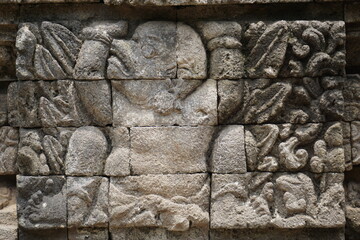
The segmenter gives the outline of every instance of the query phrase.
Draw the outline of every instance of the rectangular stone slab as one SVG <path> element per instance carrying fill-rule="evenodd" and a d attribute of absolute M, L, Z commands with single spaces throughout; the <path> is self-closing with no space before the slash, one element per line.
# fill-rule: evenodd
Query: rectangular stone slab
<path fill-rule="evenodd" d="M 130 163 L 133 174 L 152 174 L 175 173 L 190 173 L 207 172 L 207 153 L 214 129 L 213 127 L 136 127 L 130 129 L 131 145 L 131 150 L 130 155 L 131 159 Z"/>
<path fill-rule="evenodd" d="M 345 159 L 343 127 L 340 121 L 331 123 L 298 125 L 290 124 L 276 124 L 250 125 L 246 126 L 245 135 L 245 141 L 247 157 L 247 165 L 249 171 L 269 171 L 273 172 L 280 171 L 309 171 L 317 173 L 328 172 L 344 172 L 345 168 Z"/>
<path fill-rule="evenodd" d="M 113 101 L 113 117 L 115 126 L 150 126 L 173 125 L 217 125 L 217 91 L 216 82 L 213 80 L 202 81 L 198 80 L 188 80 L 174 79 L 172 80 L 140 80 L 118 81 L 112 81 Z"/>
<path fill-rule="evenodd" d="M 207 229 L 201 229 L 193 228 L 187 231 L 183 232 L 179 232 L 169 231 L 165 229 L 161 228 L 117 228 L 111 230 L 111 235 L 113 240 L 140 240 L 144 239 L 169 240 L 209 240 L 209 234 Z"/>
<path fill-rule="evenodd" d="M 342 185 L 344 178 L 344 174 L 332 173 L 321 174 L 287 173 L 247 173 L 243 174 L 225 174 L 227 175 L 216 174 L 212 174 L 211 212 L 211 229 L 250 229 L 273 228 L 286 229 L 315 228 L 340 228 L 344 226 L 345 222 L 345 214 L 342 206 L 345 200 L 344 189 Z"/>
<path fill-rule="evenodd" d="M 264 79 L 233 81 L 222 80 L 218 84 L 219 105 L 218 107 L 220 124 L 250 124 L 273 123 L 296 123 L 303 124 L 309 122 L 317 123 L 321 122 L 342 120 L 344 115 L 343 85 L 346 80 L 341 77 L 325 77 L 321 78 L 303 78 L 281 79 Z"/>
<path fill-rule="evenodd" d="M 110 178 L 110 196 L 110 228 L 143 227 L 157 227 L 164 228 L 170 231 L 187 231 L 191 228 L 204 228 L 208 227 L 209 221 L 209 215 L 208 211 L 209 203 L 210 180 L 207 174 L 178 174 L 174 175 L 152 175 L 132 176 L 121 178 Z"/>
<path fill-rule="evenodd" d="M 17 239 L 18 223 L 17 217 L 16 196 L 17 192 L 16 187 L 16 181 L 15 177 L 9 176 L 1 176 L 0 179 L 0 239 Z"/>
<path fill-rule="evenodd" d="M 67 220 L 66 197 L 66 179 L 62 176 L 39 177 L 31 176 L 23 176 L 17 175 L 17 187 L 18 191 L 17 202 L 19 226 L 25 229 L 32 230 L 37 230 L 59 228 L 65 228 Z"/>

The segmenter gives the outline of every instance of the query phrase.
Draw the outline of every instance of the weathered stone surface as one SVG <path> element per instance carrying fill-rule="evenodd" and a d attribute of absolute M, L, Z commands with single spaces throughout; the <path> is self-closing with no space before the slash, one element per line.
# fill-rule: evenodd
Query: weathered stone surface
<path fill-rule="evenodd" d="M 244 127 L 239 125 L 231 125 L 225 127 L 221 129 L 215 141 L 212 152 L 211 161 L 211 171 L 215 173 L 245 173 L 247 170 L 246 164 L 246 160 L 244 134 Z"/>
<path fill-rule="evenodd" d="M 227 230 L 215 230 L 211 231 L 211 239 L 216 240 L 224 240 L 222 239 L 231 240 L 244 240 L 242 239 L 251 240 L 259 240 L 257 239 L 266 240 L 287 240 L 291 239 L 302 240 L 326 240 L 330 239 L 335 240 L 345 240 L 344 233 L 344 229 L 332 229 L 326 228 L 324 229 L 318 228 L 316 229 L 293 229 L 289 230 L 283 229 L 271 229 L 259 230 L 253 229 L 245 230 L 241 229 Z"/>
<path fill-rule="evenodd" d="M 68 219 L 68 226 L 77 228 L 84 227 L 106 227 L 108 222 L 108 201 L 109 179 L 104 177 L 67 177 L 67 197 Z"/>
<path fill-rule="evenodd" d="M 68 240 L 67 235 L 67 230 L 65 229 L 50 229 L 32 230 L 24 229 L 20 228 L 19 231 L 19 240 L 48 240 L 50 235 L 52 240 Z"/>
<path fill-rule="evenodd" d="M 351 123 L 351 139 L 352 147 L 351 151 L 352 155 L 352 165 L 359 165 L 360 163 L 360 122 L 358 121 L 354 121 L 352 122 Z"/>
<path fill-rule="evenodd" d="M 0 102 L 1 100 L 0 109 L 0 126 L 3 126 L 8 125 L 8 98 L 7 94 L 8 84 L 9 86 L 10 82 L 0 82 Z"/>
<path fill-rule="evenodd" d="M 204 82 L 197 80 L 190 80 L 174 79 L 172 80 L 158 80 L 151 81 L 143 80 L 121 81 L 112 81 L 113 93 L 113 113 L 114 125 L 119 126 L 150 126 L 173 125 L 213 125 L 217 124 L 217 109 L 216 82 L 213 80 L 208 80 Z"/>
<path fill-rule="evenodd" d="M 293 22 L 279 21 L 271 24 L 265 24 L 264 22 L 252 23 L 245 31 L 246 49 L 250 52 L 246 56 L 245 68 L 249 78 L 277 78 L 278 76 L 291 77 L 316 77 L 321 76 L 344 75 L 345 71 L 345 23 L 340 21 L 336 22 L 304 21 L 295 21 Z"/>
<path fill-rule="evenodd" d="M 131 143 L 131 159 L 130 163 L 133 174 L 150 174 L 173 173 L 191 173 L 206 172 L 207 168 L 206 164 L 207 160 L 207 154 L 212 135 L 214 131 L 213 127 L 157 127 L 137 128 L 138 127 L 130 129 Z"/>
<path fill-rule="evenodd" d="M 279 80 L 262 79 L 239 81 L 230 81 L 224 80 L 218 82 L 219 108 L 219 123 L 224 124 L 245 124 L 274 123 L 296 123 L 303 124 L 307 122 L 319 122 L 341 120 L 344 113 L 344 99 L 342 90 L 344 79 L 340 77 L 324 77 L 322 78 L 303 78 Z"/>
<path fill-rule="evenodd" d="M 124 37 L 127 33 L 128 26 L 126 21 L 120 21 L 115 23 L 109 22 L 98 22 L 92 23 L 92 25 L 82 30 L 82 38 L 85 40 L 80 50 L 79 54 L 74 70 L 74 75 L 75 79 L 86 79 L 91 80 L 104 79 L 106 70 L 106 62 L 109 52 L 111 43 L 114 38 L 118 37 Z"/>
<path fill-rule="evenodd" d="M 207 42 L 207 49 L 211 51 L 210 58 L 210 77 L 214 79 L 238 79 L 243 77 L 244 73 L 244 63 L 245 59 L 241 50 L 242 45 L 241 40 L 242 28 L 240 24 L 236 22 L 229 22 L 223 21 L 215 22 L 210 21 L 206 22 L 202 22 L 198 23 L 200 31 Z"/>
<path fill-rule="evenodd" d="M 65 157 L 69 141 L 74 129 L 70 128 L 45 128 L 41 129 L 20 129 L 20 140 L 17 161 L 17 165 L 20 173 L 24 175 L 40 175 L 61 174 L 65 174 Z"/>
<path fill-rule="evenodd" d="M 343 143 L 343 130 L 340 122 L 334 122 L 336 123 L 296 125 L 287 124 L 277 125 L 273 124 L 246 126 L 245 135 L 245 141 L 247 157 L 247 165 L 249 170 L 254 171 L 301 171 L 305 170 L 317 173 L 328 172 L 343 172 L 345 169 L 345 157 Z"/>
<path fill-rule="evenodd" d="M 346 200 L 345 210 L 346 214 L 346 239 L 355 240 L 359 236 L 360 232 L 360 176 L 359 178 L 360 168 L 356 165 L 345 177 L 344 188 L 345 186 Z"/>
<path fill-rule="evenodd" d="M 113 240 L 190 240 L 188 239 L 195 240 L 208 240 L 209 238 L 207 229 L 202 229 L 192 228 L 187 231 L 183 232 L 168 231 L 168 230 L 160 228 L 119 228 L 111 230 L 111 235 Z"/>
<path fill-rule="evenodd" d="M 112 123 L 110 87 L 109 83 L 105 81 L 88 82 L 85 84 L 79 81 L 61 80 L 56 81 L 26 81 L 14 82 L 9 85 L 8 92 L 8 100 L 9 122 L 11 126 L 32 127 L 54 127 L 58 126 L 63 127 L 74 127 L 87 125 L 91 124 L 103 126 Z"/>
<path fill-rule="evenodd" d="M 111 152 L 107 158 L 105 164 L 104 171 L 105 175 L 110 176 L 125 176 L 130 175 L 130 133 L 128 129 L 124 127 L 114 127 L 110 133 L 110 137 L 112 144 L 112 148 Z"/>
<path fill-rule="evenodd" d="M 1 176 L 0 179 L 0 239 L 13 240 L 17 240 L 17 232 L 18 228 L 16 204 L 16 191 L 15 178 Z"/>
<path fill-rule="evenodd" d="M 164 228 L 170 231 L 186 231 L 192 228 L 207 228 L 209 223 L 209 215 L 208 211 L 209 205 L 209 193 L 210 191 L 209 178 L 207 174 L 181 174 L 177 175 L 153 175 L 133 176 L 122 178 L 111 178 L 109 191 L 110 197 L 110 228 L 137 227 L 157 227 Z"/>
<path fill-rule="evenodd" d="M 80 229 L 71 228 L 68 232 L 68 240 L 108 240 L 109 238 L 109 234 L 107 228 L 84 228 Z"/>
<path fill-rule="evenodd" d="M 12 46 L 1 46 L 1 41 L 2 39 L 0 37 L 0 81 L 9 80 L 15 79 L 15 63 L 14 65 L 15 60 L 15 56 L 14 51 Z M 3 32 L 2 32 L 0 27 L 0 36 L 1 36 Z"/>
<path fill-rule="evenodd" d="M 106 138 L 103 132 L 100 129 L 90 126 L 79 128 L 73 133 L 69 141 L 68 150 L 66 154 L 66 169 L 65 171 L 67 175 L 83 176 L 100 175 L 103 173 L 105 162 L 108 152 L 108 143 Z"/>
<path fill-rule="evenodd" d="M 309 227 L 332 228 L 339 228 L 344 226 L 345 222 L 345 216 L 342 208 L 344 201 L 343 174 L 330 173 L 319 175 L 320 174 L 307 175 L 300 173 L 295 174 L 281 173 L 274 174 L 270 173 L 248 173 L 244 174 L 232 174 L 224 175 L 212 174 L 211 215 L 211 228 L 216 229 L 220 228 L 235 229 L 239 229 L 266 228 L 271 227 L 288 229 Z"/>
<path fill-rule="evenodd" d="M 0 127 L 0 175 L 16 174 L 17 172 L 17 167 L 16 162 L 18 147 L 19 138 L 19 134 L 18 129 L 16 129 L 11 127 L 3 126 L 5 127 Z"/>
<path fill-rule="evenodd" d="M 353 165 L 352 160 L 353 162 L 352 155 L 352 151 L 351 128 L 351 124 L 348 122 L 341 122 L 342 128 L 343 140 L 343 144 L 345 159 L 345 171 L 349 171 L 352 169 Z"/>
<path fill-rule="evenodd" d="M 41 229 L 64 228 L 66 227 L 67 216 L 66 209 L 66 182 L 65 177 L 58 176 L 44 177 L 22 176 L 17 176 L 17 187 L 18 191 L 17 202 L 19 221 L 19 226 L 23 228 L 37 230 Z"/>
<path fill-rule="evenodd" d="M 359 92 L 360 90 L 360 75 L 347 75 L 347 78 L 344 84 L 343 94 L 344 98 L 344 119 L 345 121 L 349 121 L 360 120 L 360 104 L 359 106 L 360 98 Z"/>
<path fill-rule="evenodd" d="M 110 51 L 111 55 L 108 60 L 107 77 L 110 79 L 154 79 L 175 78 L 176 74 L 176 57 L 175 53 L 176 49 L 176 23 L 172 22 L 158 21 L 152 21 L 141 24 L 137 27 L 133 35 L 131 40 L 113 40 Z"/>

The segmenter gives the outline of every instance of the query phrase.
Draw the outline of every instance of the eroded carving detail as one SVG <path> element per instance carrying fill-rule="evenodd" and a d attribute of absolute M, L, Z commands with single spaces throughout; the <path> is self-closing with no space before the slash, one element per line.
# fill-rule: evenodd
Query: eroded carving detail
<path fill-rule="evenodd" d="M 325 124 L 317 124 L 297 125 L 287 124 L 277 125 L 273 124 L 246 126 L 245 139 L 247 158 L 247 165 L 249 170 L 254 171 L 298 171 L 309 170 L 316 173 L 329 172 L 343 172 L 345 169 L 345 157 L 344 153 L 342 127 L 340 122 Z"/>
<path fill-rule="evenodd" d="M 238 174 L 224 175 L 214 174 L 212 184 L 211 228 L 218 228 L 236 229 L 255 228 L 264 228 L 271 227 L 291 229 L 293 228 L 316 227 L 340 227 L 344 225 L 345 221 L 344 212 L 342 208 L 344 201 L 344 190 L 342 184 L 343 178 L 342 174 L 329 173 L 320 175 L 306 175 L 302 173 L 293 174 L 279 173 L 275 174 L 269 173 L 248 173 L 244 174 Z M 319 184 L 319 188 L 315 187 Z"/>
<path fill-rule="evenodd" d="M 17 169 L 16 162 L 18 148 L 19 136 L 18 129 L 13 128 L 4 126 L 5 127 L 0 127 L 0 175 L 7 174 L 13 174 L 17 173 Z"/>
<path fill-rule="evenodd" d="M 207 228 L 209 221 L 208 206 L 209 202 L 208 198 L 210 189 L 209 183 L 209 179 L 206 174 L 194 174 L 190 175 L 152 175 L 134 176 L 122 178 L 111 178 L 110 185 L 110 228 L 125 227 L 158 227 L 165 228 L 171 231 L 186 231 L 193 227 Z"/>

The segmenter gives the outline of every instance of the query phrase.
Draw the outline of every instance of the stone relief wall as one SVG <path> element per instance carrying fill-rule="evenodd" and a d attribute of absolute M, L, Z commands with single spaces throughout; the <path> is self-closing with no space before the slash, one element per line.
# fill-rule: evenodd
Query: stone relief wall
<path fill-rule="evenodd" d="M 180 11 L 177 19 L 127 13 L 129 9 L 118 7 L 125 15 L 102 15 L 102 4 L 79 4 L 70 17 L 65 14 L 59 18 L 52 15 L 50 11 L 70 11 L 74 5 L 15 5 L 26 0 L 0 6 L 5 15 L 0 23 L 0 239 L 54 240 L 126 240 L 155 239 L 159 240 L 282 239 L 360 239 L 360 92 L 360 71 L 356 75 L 356 60 L 348 61 L 347 19 L 306 18 L 273 20 L 259 16 L 257 20 L 194 16 L 187 21 Z M 5 7 L 20 7 L 20 18 L 7 17 Z M 128 1 L 130 5 L 172 5 L 166 2 Z M 267 7 L 254 4 L 251 11 Z M 116 0 L 104 2 L 108 4 L 124 4 Z M 79 9 L 95 15 L 78 14 Z M 210 4 L 218 2 L 197 2 L 193 4 Z M 155 16 L 162 10 L 153 8 Z M 323 8 L 334 3 L 323 3 Z M 176 1 L 173 5 L 186 4 Z M 37 16 L 25 13 L 37 12 Z"/>

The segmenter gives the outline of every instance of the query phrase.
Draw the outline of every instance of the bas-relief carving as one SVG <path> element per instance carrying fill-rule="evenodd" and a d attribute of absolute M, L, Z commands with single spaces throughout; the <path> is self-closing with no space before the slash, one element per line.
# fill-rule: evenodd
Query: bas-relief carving
<path fill-rule="evenodd" d="M 66 27 L 57 23 L 43 22 L 41 24 L 25 23 L 20 26 L 16 40 L 17 56 L 16 65 L 18 78 L 23 80 L 44 79 L 42 80 L 72 78 L 93 80 L 102 79 L 106 76 L 110 79 L 162 79 L 171 78 L 194 79 L 204 79 L 207 75 L 207 58 L 205 49 L 199 34 L 191 27 L 183 23 L 160 21 L 151 21 L 139 24 L 132 35 L 127 40 L 128 28 L 127 21 L 118 22 L 95 22 L 86 27 L 78 34 L 71 31 Z M 240 25 L 238 22 L 214 21 L 195 23 L 196 27 L 206 43 L 206 48 L 210 53 L 210 77 L 217 79 L 238 79 L 244 77 L 253 78 L 302 77 L 306 76 L 311 77 L 339 75 L 344 75 L 345 57 L 345 52 L 344 48 L 345 38 L 344 22 L 295 21 L 291 22 L 281 21 L 273 23 L 260 22 Z"/>
<path fill-rule="evenodd" d="M 173 79 L 171 80 L 146 80 L 112 81 L 113 101 L 113 117 L 114 125 L 119 126 L 150 126 L 173 125 L 217 125 L 217 98 L 216 94 L 217 88 L 215 80 L 208 80 L 204 82 L 199 80 L 191 80 Z"/>
<path fill-rule="evenodd" d="M 212 178 L 211 211 L 211 227 L 215 229 L 220 228 L 234 229 L 257 228 L 265 228 L 269 227 L 291 229 L 309 227 L 332 228 L 340 227 L 344 226 L 345 218 L 343 207 L 345 197 L 344 193 L 343 182 L 343 174 L 332 173 L 322 174 L 310 174 L 298 173 L 294 174 L 280 173 L 248 173 L 244 174 L 236 174 L 224 175 L 214 174 Z"/>
<path fill-rule="evenodd" d="M 320 122 L 342 120 L 344 113 L 344 99 L 342 90 L 345 79 L 341 77 L 324 77 L 321 78 L 275 79 L 277 80 L 265 79 L 234 81 L 223 80 L 218 82 L 219 108 L 219 122 L 223 124 L 250 124 L 273 123 L 288 123 L 303 124 L 309 122 Z"/>
<path fill-rule="evenodd" d="M 67 80 L 58 80 L 56 81 L 26 81 L 14 82 L 9 85 L 8 92 L 8 102 L 9 122 L 11 126 L 30 127 L 74 127 L 93 124 L 100 126 L 104 126 L 112 123 L 112 114 L 111 105 L 110 86 L 108 82 L 102 81 L 87 82 Z"/>
<path fill-rule="evenodd" d="M 40 177 L 26 176 L 17 176 L 17 182 L 18 196 L 17 201 L 19 220 L 19 226 L 26 229 L 42 229 L 61 228 L 65 228 L 67 219 L 66 202 L 66 182 L 65 177 L 61 176 Z"/>
<path fill-rule="evenodd" d="M 207 228 L 209 223 L 209 217 L 208 210 L 209 204 L 210 180 L 207 174 L 180 174 L 176 175 L 151 175 L 133 176 L 122 178 L 111 178 L 109 191 L 110 195 L 109 204 L 110 202 L 110 228 L 150 227 L 157 227 L 164 228 L 171 231 L 186 231 L 192 228 Z"/>
<path fill-rule="evenodd" d="M 247 158 L 247 166 L 250 171 L 309 171 L 317 173 L 328 172 L 343 172 L 345 169 L 345 157 L 343 143 L 343 132 L 341 122 L 334 123 L 298 125 L 286 124 L 279 125 L 271 124 L 246 126 L 245 139 Z"/>

